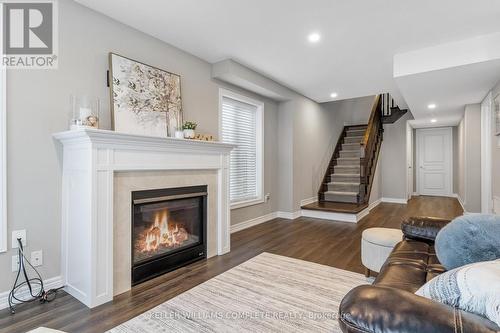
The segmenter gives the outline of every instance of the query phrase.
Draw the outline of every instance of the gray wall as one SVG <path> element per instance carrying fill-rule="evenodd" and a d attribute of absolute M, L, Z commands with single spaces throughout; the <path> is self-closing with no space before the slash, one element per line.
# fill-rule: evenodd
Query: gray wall
<path fill-rule="evenodd" d="M 61 149 L 52 138 L 52 133 L 68 129 L 69 119 L 69 94 L 86 94 L 98 96 L 102 102 L 101 126 L 108 129 L 110 125 L 108 89 L 105 84 L 105 74 L 108 67 L 107 56 L 110 51 L 180 74 L 182 78 L 182 89 L 185 118 L 199 123 L 199 133 L 218 134 L 218 92 L 219 84 L 211 79 L 211 65 L 200 59 L 79 5 L 69 0 L 60 0 L 59 5 L 59 70 L 9 70 L 7 74 L 8 145 L 7 149 L 8 173 L 8 240 L 12 230 L 27 229 L 28 252 L 42 248 L 44 256 L 44 265 L 39 269 L 45 279 L 60 275 Z M 278 137 L 278 108 L 276 103 L 267 99 L 262 99 L 265 103 L 265 191 L 271 194 L 271 201 L 265 204 L 240 209 L 232 212 L 233 223 L 262 215 L 277 208 L 277 191 Z M 0 292 L 8 290 L 13 282 L 14 275 L 6 272 L 11 272 L 11 257 L 15 251 L 0 254 L 0 271 L 5 272 L 0 282 Z"/>
<path fill-rule="evenodd" d="M 407 147 L 406 143 L 407 137 L 406 133 L 407 129 L 407 121 L 413 119 L 413 115 L 409 112 L 393 124 L 384 124 L 384 134 L 382 148 L 380 157 L 381 159 L 381 177 L 382 181 L 381 185 L 382 197 L 386 198 L 401 199 L 406 200 L 407 184 Z"/>
<path fill-rule="evenodd" d="M 352 99 L 320 104 L 315 103 L 307 99 L 300 99 L 294 105 L 294 124 L 293 147 L 293 168 L 294 192 L 293 209 L 297 211 L 300 207 L 300 201 L 316 196 L 336 144 L 344 125 L 361 124 L 367 124 L 375 96 L 367 96 L 360 98 Z"/>
<path fill-rule="evenodd" d="M 459 131 L 458 126 L 453 126 L 452 129 L 452 135 L 453 157 L 453 190 L 452 190 L 454 194 L 458 194 L 459 184 L 460 179 L 459 174 L 459 147 L 458 143 L 459 137 Z"/>
<path fill-rule="evenodd" d="M 457 181 L 456 192 L 460 201 L 464 204 L 466 199 L 465 178 L 466 180 L 466 159 L 465 128 L 465 119 L 463 118 L 459 124 L 457 128 L 457 145 L 457 169 L 456 167 L 457 175 Z"/>
<path fill-rule="evenodd" d="M 464 206 L 466 212 L 477 213 L 481 212 L 481 117 L 480 104 L 465 105 L 464 117 L 458 126 L 457 141 L 457 171 L 458 175 L 457 188 L 457 193 Z"/>

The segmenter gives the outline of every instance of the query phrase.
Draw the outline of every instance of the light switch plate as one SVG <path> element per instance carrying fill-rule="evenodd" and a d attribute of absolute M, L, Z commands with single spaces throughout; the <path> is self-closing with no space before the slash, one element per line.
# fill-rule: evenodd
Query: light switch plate
<path fill-rule="evenodd" d="M 16 248 L 18 248 L 18 243 L 17 239 L 20 238 L 22 239 L 22 243 L 23 247 L 25 247 L 27 243 L 26 240 L 26 230 L 15 230 L 13 231 L 12 232 L 12 241 L 11 245 L 13 249 Z"/>
<path fill-rule="evenodd" d="M 42 250 L 37 250 L 39 251 L 35 251 L 31 252 L 31 258 L 30 262 L 34 267 L 41 266 L 43 263 L 43 255 Z"/>

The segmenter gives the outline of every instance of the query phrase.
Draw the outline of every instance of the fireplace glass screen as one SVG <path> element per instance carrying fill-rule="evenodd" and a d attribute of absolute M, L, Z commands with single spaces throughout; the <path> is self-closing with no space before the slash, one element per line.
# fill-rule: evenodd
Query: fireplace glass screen
<path fill-rule="evenodd" d="M 202 241 L 202 197 L 172 200 L 140 204 L 134 205 L 133 246 L 133 260 L 134 264 L 138 264 L 144 261 L 179 251 L 188 247 L 200 244 Z"/>

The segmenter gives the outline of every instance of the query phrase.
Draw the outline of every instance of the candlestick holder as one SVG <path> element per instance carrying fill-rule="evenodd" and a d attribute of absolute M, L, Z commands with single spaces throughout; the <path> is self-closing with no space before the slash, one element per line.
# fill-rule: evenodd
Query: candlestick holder
<path fill-rule="evenodd" d="M 72 95 L 70 98 L 71 111 L 70 130 L 76 130 L 82 128 L 93 128 L 97 129 L 99 126 L 99 119 L 100 103 L 98 97 L 82 96 L 76 96 Z"/>

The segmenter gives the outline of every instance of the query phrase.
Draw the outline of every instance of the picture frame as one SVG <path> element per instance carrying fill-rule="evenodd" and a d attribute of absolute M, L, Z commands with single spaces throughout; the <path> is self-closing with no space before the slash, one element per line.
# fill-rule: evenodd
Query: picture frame
<path fill-rule="evenodd" d="M 176 74 L 112 52 L 109 52 L 109 78 L 111 121 L 112 129 L 118 132 L 141 135 L 163 137 L 173 137 L 176 130 L 181 128 L 183 120 L 181 89 L 181 76 Z"/>

